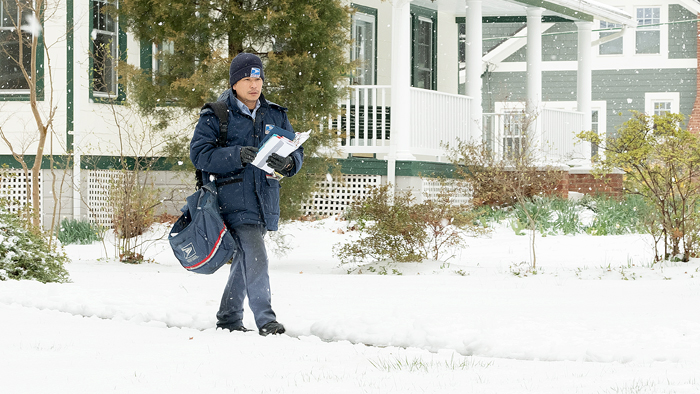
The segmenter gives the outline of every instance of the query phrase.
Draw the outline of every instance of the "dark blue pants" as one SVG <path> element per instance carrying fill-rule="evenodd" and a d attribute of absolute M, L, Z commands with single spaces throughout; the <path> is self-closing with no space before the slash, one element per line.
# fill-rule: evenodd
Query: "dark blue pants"
<path fill-rule="evenodd" d="M 238 248 L 236 256 L 232 262 L 228 279 L 222 298 L 220 308 L 217 314 L 217 326 L 230 328 L 242 325 L 244 300 L 247 295 L 249 305 L 254 315 L 256 325 L 259 329 L 268 322 L 276 320 L 276 316 L 271 307 L 271 296 L 268 269 L 268 260 L 264 240 L 266 230 L 263 224 L 257 225 L 241 225 L 230 229 Z"/>

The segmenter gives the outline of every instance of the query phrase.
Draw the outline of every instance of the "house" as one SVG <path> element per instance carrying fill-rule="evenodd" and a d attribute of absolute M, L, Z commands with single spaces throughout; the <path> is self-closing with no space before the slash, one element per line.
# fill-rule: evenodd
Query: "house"
<path fill-rule="evenodd" d="M 680 112 L 688 116 L 696 112 L 698 16 L 700 5 L 697 1 L 647 1 L 643 0 L 595 1 L 398 1 L 388 2 L 356 0 L 353 4 L 357 11 L 354 19 L 352 56 L 367 65 L 357 71 L 346 107 L 356 106 L 346 113 L 347 120 L 337 119 L 328 125 L 346 127 L 344 147 L 350 158 L 343 163 L 357 173 L 355 156 L 373 155 L 378 161 L 360 160 L 362 166 L 377 165 L 372 170 L 400 188 L 411 188 L 430 194 L 434 181 L 418 176 L 449 171 L 440 165 L 445 161 L 441 143 L 459 138 L 488 141 L 495 152 L 518 150 L 528 134 L 539 148 L 545 161 L 566 164 L 568 190 L 582 192 L 619 192 L 623 183 L 620 174 L 610 174 L 611 183 L 607 184 L 594 180 L 590 173 L 591 158 L 599 153 L 597 147 L 577 141 L 574 137 L 578 131 L 591 130 L 612 134 L 629 116 L 631 110 L 660 114 L 665 111 Z M 380 137 L 366 137 L 382 133 L 390 128 L 393 145 Z M 531 124 L 523 125 L 523 114 L 534 114 Z M 362 121 L 380 117 L 373 130 L 371 121 L 363 128 Z M 699 110 L 689 122 L 700 127 Z M 401 37 L 407 42 L 398 42 L 392 37 Z"/>
<path fill-rule="evenodd" d="M 518 113 L 538 114 L 527 127 L 549 159 L 567 162 L 585 173 L 594 147 L 574 143 L 573 134 L 588 129 L 612 132 L 629 109 L 665 108 L 689 113 L 694 106 L 697 87 L 697 21 L 700 4 L 695 0 L 642 1 L 544 0 L 355 0 L 350 57 L 360 64 L 350 81 L 350 93 L 338 118 L 325 120 L 323 126 L 338 129 L 344 179 L 325 182 L 323 191 L 306 206 L 308 214 L 337 214 L 370 184 L 390 183 L 429 198 L 437 187 L 436 175 L 449 175 L 451 168 L 445 157 L 444 143 L 467 139 L 491 141 L 494 151 L 517 149 L 526 129 L 518 126 Z M 39 86 L 39 112 L 51 117 L 52 133 L 46 148 L 58 157 L 72 155 L 76 163 L 72 168 L 42 169 L 42 211 L 46 219 L 55 206 L 62 216 L 86 217 L 106 225 L 104 183 L 113 176 L 109 159 L 148 155 L 159 142 L 158 136 L 140 135 L 140 143 L 124 143 L 122 129 L 130 116 L 122 107 L 109 105 L 108 92 L 116 90 L 116 71 L 108 59 L 118 57 L 143 68 L 151 66 L 150 45 L 143 45 L 99 11 L 117 0 L 65 0 L 48 4 L 55 10 L 42 24 L 43 29 L 24 32 L 45 37 L 50 56 L 38 56 L 40 81 L 53 87 Z M 13 67 L 0 59 L 0 127 L 15 150 L 31 160 L 37 142 L 27 138 L 35 123 L 27 102 L 30 93 Z M 9 165 L 18 176 L 0 185 L 0 196 L 18 192 L 25 185 L 8 143 L 0 143 L 0 162 Z M 20 14 L 3 0 L 1 13 L 3 48 L 18 55 L 19 48 L 6 15 Z M 187 184 L 165 170 L 156 174 L 159 186 Z M 70 181 L 57 190 L 53 175 L 68 174 Z M 118 43 L 108 55 L 102 50 L 109 41 Z M 86 170 L 85 163 L 96 161 L 98 170 Z"/>

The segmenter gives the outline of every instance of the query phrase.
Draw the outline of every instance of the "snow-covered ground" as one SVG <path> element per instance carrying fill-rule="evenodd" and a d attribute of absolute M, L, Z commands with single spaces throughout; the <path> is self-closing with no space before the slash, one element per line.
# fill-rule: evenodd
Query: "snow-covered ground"
<path fill-rule="evenodd" d="M 73 283 L 60 284 L 8 281 L 0 283 L 0 392 L 9 393 L 348 393 L 700 393 L 700 261 L 651 265 L 653 252 L 649 237 L 639 235 L 596 237 L 586 235 L 537 237 L 537 274 L 526 271 L 529 237 L 516 235 L 506 226 L 499 227 L 488 237 L 469 239 L 469 245 L 449 261 L 389 265 L 384 276 L 380 267 L 347 273 L 333 253 L 333 245 L 351 239 L 344 222 L 329 219 L 315 222 L 294 222 L 281 229 L 292 248 L 284 257 L 271 256 L 273 307 L 290 335 L 260 337 L 257 332 L 231 333 L 213 329 L 227 270 L 208 276 L 189 273 L 180 267 L 164 241 L 155 242 L 145 253 L 154 262 L 129 266 L 104 257 L 115 249 L 98 243 L 86 246 L 69 245 L 66 249 L 73 262 L 67 266 Z M 243 323 L 254 329 L 252 315 L 248 310 Z"/>

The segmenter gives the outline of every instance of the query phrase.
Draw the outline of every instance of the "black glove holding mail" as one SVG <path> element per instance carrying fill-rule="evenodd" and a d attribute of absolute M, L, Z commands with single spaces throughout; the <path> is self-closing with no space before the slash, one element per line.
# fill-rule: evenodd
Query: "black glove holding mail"
<path fill-rule="evenodd" d="M 244 166 L 252 162 L 255 158 L 258 152 L 258 148 L 257 147 L 249 146 L 242 146 L 240 152 L 240 156 L 241 162 Z"/>
<path fill-rule="evenodd" d="M 291 156 L 283 157 L 273 152 L 267 159 L 267 165 L 274 170 L 278 172 L 287 171 L 291 170 L 294 164 L 294 162 Z"/>

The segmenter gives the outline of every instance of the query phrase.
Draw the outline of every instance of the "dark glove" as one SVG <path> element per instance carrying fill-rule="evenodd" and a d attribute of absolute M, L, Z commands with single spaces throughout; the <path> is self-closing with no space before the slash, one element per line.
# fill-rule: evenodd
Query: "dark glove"
<path fill-rule="evenodd" d="M 252 162 L 255 158 L 258 152 L 258 148 L 257 147 L 249 146 L 242 146 L 240 152 L 241 164 L 246 165 Z"/>
<path fill-rule="evenodd" d="M 283 157 L 273 152 L 267 159 L 267 165 L 277 172 L 288 171 L 292 169 L 294 162 L 291 156 Z"/>

